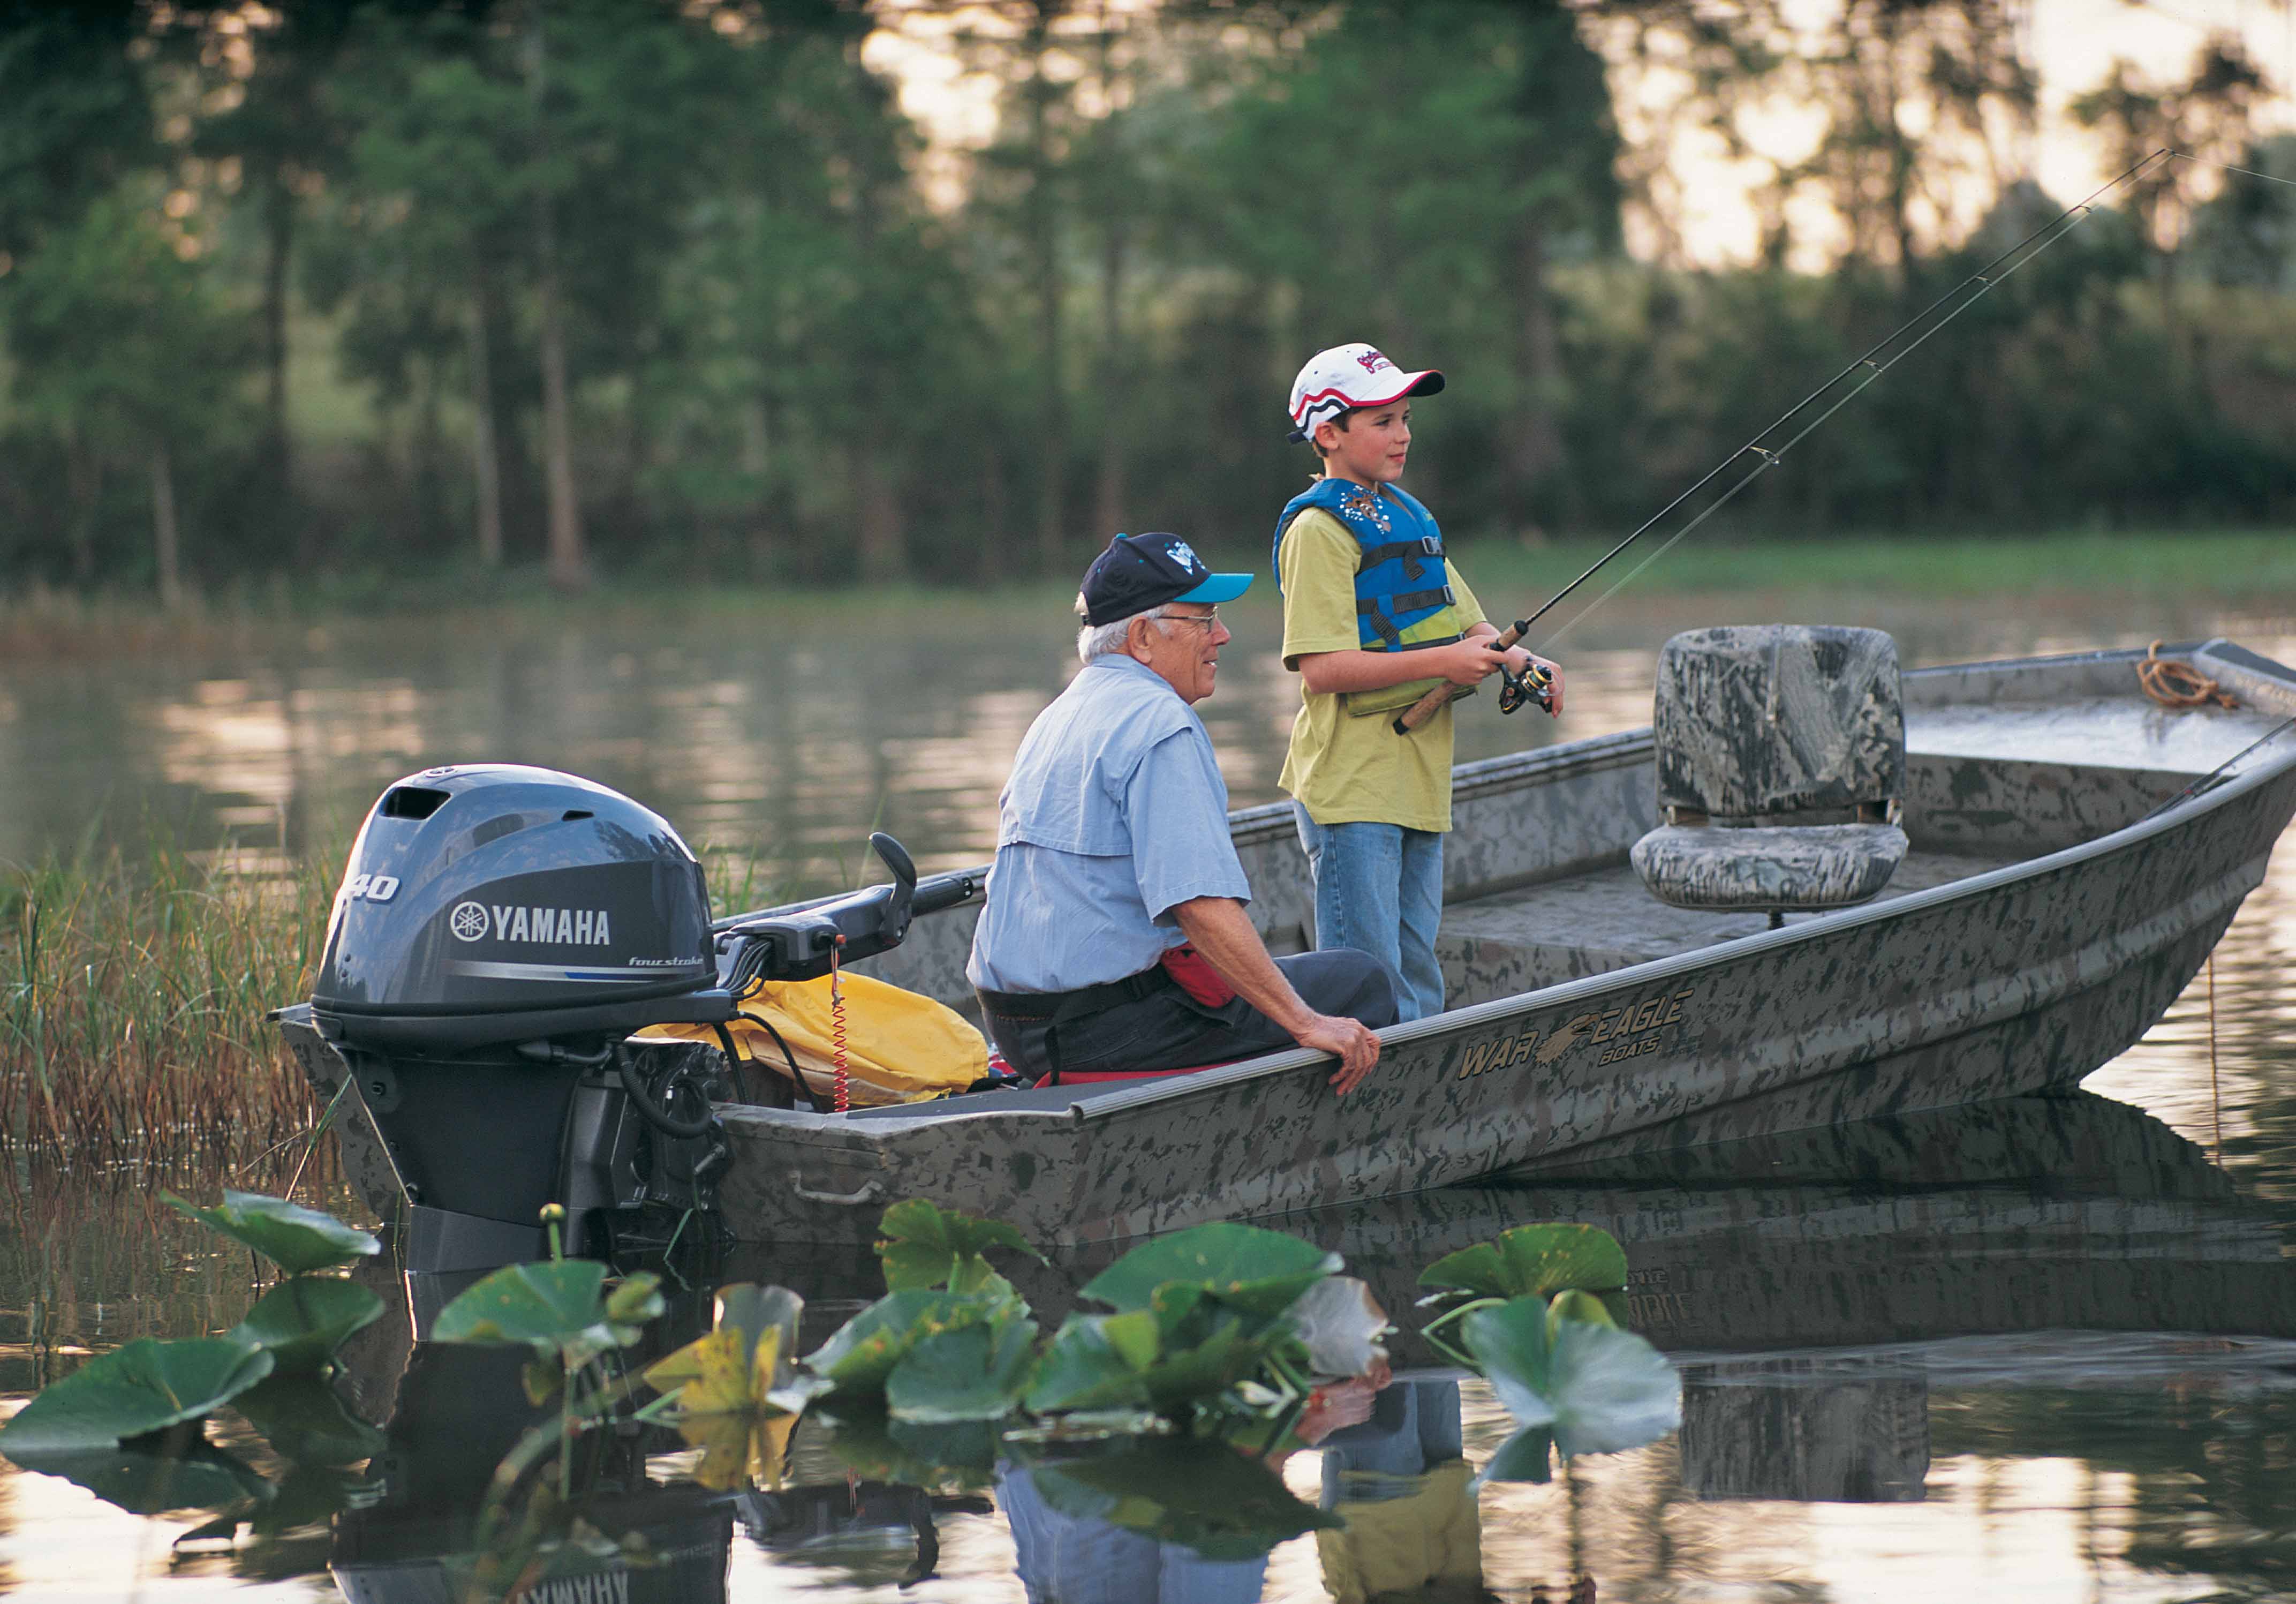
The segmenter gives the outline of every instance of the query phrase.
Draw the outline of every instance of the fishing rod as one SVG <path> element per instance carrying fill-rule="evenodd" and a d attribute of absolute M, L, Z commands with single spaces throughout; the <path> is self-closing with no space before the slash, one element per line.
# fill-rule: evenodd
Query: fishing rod
<path fill-rule="evenodd" d="M 1613 586 L 1541 643 L 1547 646 L 1607 602 L 1611 596 L 1784 458 L 1785 455 L 1868 386 L 1996 287 L 2087 220 L 2100 200 L 2164 160 L 2184 159 L 2202 165 L 2223 167 L 2162 146 L 1991 259 L 1853 360 L 1690 485 L 1527 618 L 1517 621 L 1496 637 L 1493 648 L 1503 652 L 1521 642 L 1532 625 L 1689 500 L 1751 455 L 1755 463 L 1723 492 Z M 1538 663 L 1519 676 L 1502 667 L 1501 711 L 1509 713 L 1529 700 L 1550 709 L 1551 674 Z M 1472 690 L 1447 682 L 1434 687 L 1395 719 L 1392 727 L 1399 736 L 1415 729 L 1451 700 Z M 1839 386 L 1854 378 L 1856 382 L 1780 445 L 1765 444 Z"/>

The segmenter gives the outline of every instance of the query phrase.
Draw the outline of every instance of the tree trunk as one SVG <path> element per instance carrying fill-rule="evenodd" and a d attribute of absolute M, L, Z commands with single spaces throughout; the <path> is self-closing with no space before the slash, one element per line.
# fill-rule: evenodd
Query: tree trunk
<path fill-rule="evenodd" d="M 95 572 L 94 531 L 100 504 L 103 466 L 101 456 L 85 444 L 75 433 L 67 448 L 67 471 L 71 503 L 68 536 L 75 583 L 84 589 L 93 585 Z"/>
<path fill-rule="evenodd" d="M 1008 582 L 1013 577 L 1007 558 L 1011 521 L 1010 496 L 1002 451 L 992 440 L 980 451 L 982 534 L 978 551 L 980 583 L 993 586 Z"/>
<path fill-rule="evenodd" d="M 1121 300 L 1128 243 L 1120 215 L 1111 210 L 1105 221 L 1102 257 L 1102 424 L 1093 539 L 1095 545 L 1111 539 L 1123 526 L 1126 486 L 1128 362 L 1121 329 Z"/>
<path fill-rule="evenodd" d="M 865 585 L 896 584 L 906 577 L 905 539 L 901 510 L 890 480 L 881 470 L 875 442 L 882 437 L 882 430 L 870 429 L 850 451 L 853 489 L 856 503 L 861 578 Z"/>
<path fill-rule="evenodd" d="M 164 611 L 174 612 L 182 605 L 183 597 L 179 563 L 179 533 L 170 457 L 165 441 L 155 446 L 151 459 L 155 561 L 159 595 Z"/>
<path fill-rule="evenodd" d="M 1062 292 L 1050 145 L 1049 111 L 1054 89 L 1046 72 L 1053 0 L 1037 0 L 1029 39 L 1034 63 L 1030 94 L 1031 184 L 1028 210 L 1037 308 L 1040 371 L 1037 510 L 1037 537 L 1040 557 L 1047 569 L 1059 568 L 1065 544 L 1063 482 L 1066 460 L 1066 424 L 1062 370 Z"/>
<path fill-rule="evenodd" d="M 589 580 L 573 470 L 565 350 L 552 198 L 546 185 L 537 182 L 534 198 L 535 245 L 537 263 L 537 298 L 540 315 L 539 351 L 543 382 L 547 524 L 545 574 L 552 587 L 563 590 L 582 589 Z M 536 7 L 529 29 L 530 82 L 537 159 L 546 165 L 548 148 L 545 100 L 546 59 L 540 6 Z"/>
<path fill-rule="evenodd" d="M 1560 463 L 1562 452 L 1555 415 L 1561 366 L 1558 333 L 1546 282 L 1543 230 L 1532 213 L 1527 212 L 1518 224 L 1514 256 L 1516 351 L 1516 414 L 1507 440 L 1511 511 L 1518 531 L 1536 528 L 1536 500 L 1541 483 Z"/>
<path fill-rule="evenodd" d="M 498 569 L 504 561 L 500 465 L 496 438 L 488 321 L 490 296 L 483 266 L 474 258 L 467 325 L 467 339 L 473 423 L 472 444 L 476 534 L 480 564 L 488 570 Z"/>
<path fill-rule="evenodd" d="M 267 493 L 274 498 L 272 506 L 264 510 L 271 516 L 291 516 L 291 450 L 287 415 L 288 320 L 289 274 L 294 231 L 296 199 L 283 164 L 274 164 L 265 190 L 262 219 L 266 243 L 261 311 L 265 388 L 261 466 Z M 317 525 L 299 517 L 294 523 L 293 548 L 299 562 L 307 566 L 316 559 Z"/>

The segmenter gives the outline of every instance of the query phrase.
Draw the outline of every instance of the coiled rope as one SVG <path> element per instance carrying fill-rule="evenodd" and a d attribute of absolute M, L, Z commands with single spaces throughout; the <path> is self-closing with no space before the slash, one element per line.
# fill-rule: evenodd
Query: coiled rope
<path fill-rule="evenodd" d="M 2150 646 L 2147 656 L 2136 666 L 2140 685 L 2150 698 L 2166 707 L 2180 709 L 2195 707 L 2212 703 L 2227 710 L 2238 708 L 2238 700 L 2218 682 L 2181 660 L 2161 658 L 2159 654 L 2163 642 L 2156 639 Z"/>

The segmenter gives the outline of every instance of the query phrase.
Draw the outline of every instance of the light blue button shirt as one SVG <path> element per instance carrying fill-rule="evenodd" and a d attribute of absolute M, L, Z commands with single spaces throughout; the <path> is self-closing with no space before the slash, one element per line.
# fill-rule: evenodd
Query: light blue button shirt
<path fill-rule="evenodd" d="M 975 987 L 1007 992 L 1058 992 L 1103 983 L 1144 971 L 1184 939 L 1169 909 L 1201 895 L 1249 901 L 1250 887 L 1228 832 L 1226 790 L 1201 720 L 1163 678 L 1133 658 L 1115 653 L 1093 660 L 1037 720 L 1024 738 L 1000 802 L 998 845 L 966 973 Z"/>

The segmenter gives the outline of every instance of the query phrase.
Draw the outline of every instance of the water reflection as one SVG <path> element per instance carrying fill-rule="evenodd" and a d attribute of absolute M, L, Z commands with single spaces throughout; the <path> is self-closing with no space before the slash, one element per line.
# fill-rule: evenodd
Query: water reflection
<path fill-rule="evenodd" d="M 877 616 L 864 597 L 824 616 L 775 615 L 699 628 L 688 618 L 636 611 L 556 619 L 521 615 L 449 631 L 435 621 L 250 638 L 240 650 L 188 662 L 86 660 L 0 664 L 0 859 L 21 859 L 81 836 L 99 806 L 98 833 L 132 841 L 153 820 L 200 847 L 221 840 L 297 851 L 340 852 L 372 798 L 390 779 L 432 762 L 487 759 L 569 769 L 633 794 L 671 818 L 695 842 L 734 855 L 758 888 L 804 893 L 846 884 L 860 868 L 868 828 L 893 830 L 930 869 L 981 862 L 992 851 L 995 796 L 1025 728 L 1074 670 L 1070 620 L 1057 605 L 975 603 L 936 612 L 929 639 L 904 612 Z M 1807 612 L 1788 597 L 1655 596 L 1614 604 L 1568 642 L 1571 715 L 1560 726 L 1531 714 L 1501 720 L 1488 696 L 1468 704 L 1460 724 L 1463 760 L 1647 723 L 1652 651 L 1672 629 L 1730 617 Z M 2285 651 L 2285 620 L 2233 620 L 2169 605 L 2033 618 L 2012 610 L 1860 603 L 1858 621 L 1893 629 L 1908 664 L 2130 643 L 2245 625 L 2250 646 Z M 1275 610 L 1243 603 L 1219 694 L 1203 705 L 1237 806 L 1273 800 L 1298 685 L 1272 652 Z"/>
<path fill-rule="evenodd" d="M 1422 1596 L 1564 1600 L 1590 1579 L 1603 1600 L 2265 1598 L 2296 1593 L 2296 1304 L 2286 1254 L 2296 1216 L 2295 871 L 2284 851 L 2216 954 L 2214 1009 L 2205 972 L 2144 1041 L 2087 1082 L 2102 1098 L 2011 1104 L 1589 1173 L 1551 1173 L 1284 1223 L 1341 1250 L 1391 1311 L 1408 1312 L 1424 1263 L 1523 1219 L 1583 1219 L 1627 1243 L 1633 1321 L 1685 1368 L 1685 1424 L 1678 1438 L 1615 1458 L 1578 1460 L 1550 1486 L 1462 1487 L 1513 1426 L 1487 1386 L 1434 1374 L 1407 1340 L 1396 1345 L 1403 1378 L 1277 1474 L 1294 1497 L 1349 1520 L 1227 1566 L 1270 1600 L 1348 1598 L 1423 1569 Z M 1009 751 L 1065 673 L 1066 622 L 985 624 L 934 645 L 931 665 L 854 663 L 859 625 L 712 637 L 597 622 L 504 637 L 417 663 L 384 644 L 182 665 L 8 669 L 0 691 L 0 856 L 73 835 L 108 794 L 104 828 L 132 831 L 144 802 L 193 810 L 193 836 L 229 827 L 251 854 L 343 838 L 381 783 L 425 761 L 478 751 L 578 769 L 660 802 L 697 841 L 767 844 L 758 883 L 842 883 L 872 821 L 905 836 L 935 866 L 980 861 Z M 309 1600 L 330 1547 L 376 1559 L 390 1541 L 447 1551 L 472 1470 L 491 1468 L 500 1386 L 470 1412 L 426 1404 L 402 1299 L 355 1344 L 346 1396 L 393 1433 L 394 1498 L 291 1543 L 170 1553 L 198 1518 L 139 1523 L 67 1483 L 0 1468 L 0 1595 Z M 964 1488 L 849 1474 L 808 1428 L 791 1489 L 713 1506 L 680 1484 L 692 1459 L 649 1450 L 620 1467 L 632 1492 L 700 1533 L 690 1598 L 999 1600 L 1048 1597 L 1014 1482 Z M 0 1386 L 20 1398 L 83 1352 L 227 1327 L 250 1301 L 250 1266 L 137 1197 L 0 1195 Z M 1914 662 L 2227 632 L 2286 660 L 2296 655 L 2291 620 L 1939 619 L 1887 619 Z M 1571 736 L 1646 721 L 1649 640 L 1718 613 L 1685 598 L 1574 644 Z M 1292 682 L 1248 653 L 1208 705 L 1238 804 L 1271 797 Z M 807 1290 L 817 1340 L 870 1295 L 873 1265 L 776 1249 L 725 1269 Z M 1465 757 L 1558 733 L 1481 705 L 1464 721 Z M 1017 1277 L 1049 1326 L 1089 1261 Z"/>

